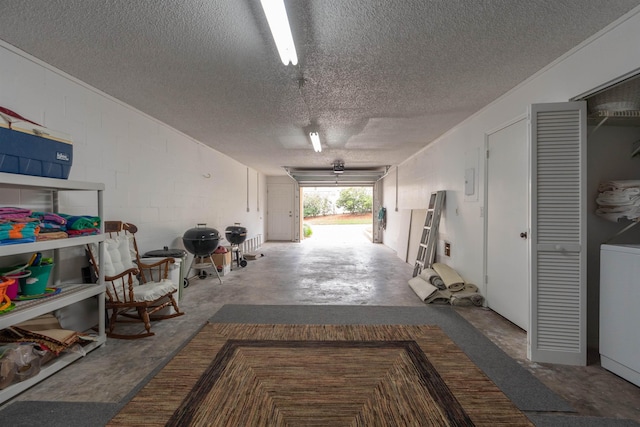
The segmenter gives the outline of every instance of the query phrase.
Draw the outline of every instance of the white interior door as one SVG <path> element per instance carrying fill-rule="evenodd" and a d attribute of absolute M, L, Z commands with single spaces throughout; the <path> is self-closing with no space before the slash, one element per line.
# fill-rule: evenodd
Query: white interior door
<path fill-rule="evenodd" d="M 294 184 L 276 183 L 267 185 L 267 239 L 279 241 L 293 241 L 294 219 Z"/>
<path fill-rule="evenodd" d="M 487 253 L 487 281 L 486 298 L 488 307 L 525 330 L 529 329 L 529 275 L 528 224 L 529 197 L 528 146 L 527 120 L 524 118 L 503 128 L 487 136 L 488 157 L 487 162 Z"/>

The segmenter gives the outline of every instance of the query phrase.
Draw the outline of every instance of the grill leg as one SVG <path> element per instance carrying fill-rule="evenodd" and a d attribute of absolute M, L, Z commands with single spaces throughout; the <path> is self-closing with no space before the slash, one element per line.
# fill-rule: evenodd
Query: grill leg
<path fill-rule="evenodd" d="M 214 261 L 213 262 L 212 254 L 210 254 L 209 257 L 214 270 L 216 274 L 221 285 L 223 284 L 223 282 L 220 275 L 219 274 L 217 267 Z"/>
<path fill-rule="evenodd" d="M 220 283 L 221 284 L 223 283 L 218 271 L 216 265 L 213 260 L 212 255 L 210 253 L 209 258 L 212 266 L 217 276 Z M 188 275 L 190 274 L 197 257 L 200 258 L 202 262 L 203 257 L 199 257 L 194 255 L 194 257 L 191 263 L 188 271 L 185 277 L 187 278 L 191 277 L 193 277 Z M 196 276 L 192 276 L 194 277 L 196 277 Z"/>
<path fill-rule="evenodd" d="M 244 258 L 243 252 L 240 244 L 232 244 L 231 247 L 232 257 L 231 264 L 232 267 L 235 260 L 236 265 L 238 268 L 247 266 L 247 262 Z"/>
<path fill-rule="evenodd" d="M 194 264 L 197 257 L 195 254 L 194 256 L 191 263 L 189 268 L 185 276 L 186 277 L 188 278 L 191 277 L 190 274 L 193 268 L 193 264 Z"/>

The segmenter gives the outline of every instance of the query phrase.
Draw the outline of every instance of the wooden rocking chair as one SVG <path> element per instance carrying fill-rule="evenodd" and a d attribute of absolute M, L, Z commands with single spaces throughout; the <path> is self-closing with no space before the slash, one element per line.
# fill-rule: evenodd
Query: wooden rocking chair
<path fill-rule="evenodd" d="M 168 278 L 170 265 L 175 263 L 174 258 L 165 258 L 159 261 L 147 264 L 141 260 L 135 239 L 137 226 L 119 221 L 105 221 L 105 232 L 110 235 L 104 242 L 105 249 L 103 266 L 105 275 L 106 295 L 105 301 L 108 317 L 107 336 L 112 338 L 129 339 L 144 338 L 155 334 L 151 331 L 151 321 L 165 319 L 183 315 L 173 295 L 178 289 L 178 284 L 171 282 Z M 116 322 L 140 322 L 144 324 L 145 331 L 138 333 L 128 334 L 115 332 Z M 87 245 L 88 258 L 97 276 L 99 267 L 99 259 L 98 244 Z M 174 312 L 170 314 L 158 315 L 159 311 L 171 306 Z M 126 320 L 119 318 L 123 316 Z"/>

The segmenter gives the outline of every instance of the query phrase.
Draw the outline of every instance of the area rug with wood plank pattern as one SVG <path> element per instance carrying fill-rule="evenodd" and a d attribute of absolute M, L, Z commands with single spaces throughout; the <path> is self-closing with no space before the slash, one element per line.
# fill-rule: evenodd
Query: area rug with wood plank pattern
<path fill-rule="evenodd" d="M 206 326 L 157 374 L 133 398 L 110 422 L 110 426 L 151 425 L 271 426 L 298 425 L 338 426 L 407 425 L 431 426 L 502 425 L 515 426 L 532 425 L 525 416 L 437 326 L 421 325 L 286 325 L 213 323 Z"/>

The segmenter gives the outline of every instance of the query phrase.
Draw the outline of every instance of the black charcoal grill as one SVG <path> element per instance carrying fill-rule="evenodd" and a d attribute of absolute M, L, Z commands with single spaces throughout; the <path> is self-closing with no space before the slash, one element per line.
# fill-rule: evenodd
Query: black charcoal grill
<path fill-rule="evenodd" d="M 235 254 L 236 264 L 239 267 L 246 267 L 247 263 L 241 251 L 240 246 L 246 240 L 247 234 L 247 229 L 239 225 L 239 223 L 234 224 L 236 225 L 226 227 L 225 231 L 225 235 L 226 239 L 231 245 L 231 251 Z"/>
<path fill-rule="evenodd" d="M 216 273 L 221 284 L 222 280 L 218 272 L 215 264 L 212 255 L 218 246 L 220 241 L 220 236 L 218 231 L 213 228 L 206 227 L 206 224 L 201 223 L 185 232 L 182 239 L 186 250 L 194 255 L 194 257 L 187 273 L 187 277 L 193 268 L 199 270 L 197 277 L 202 279 L 208 276 L 203 268 L 212 267 Z"/>

